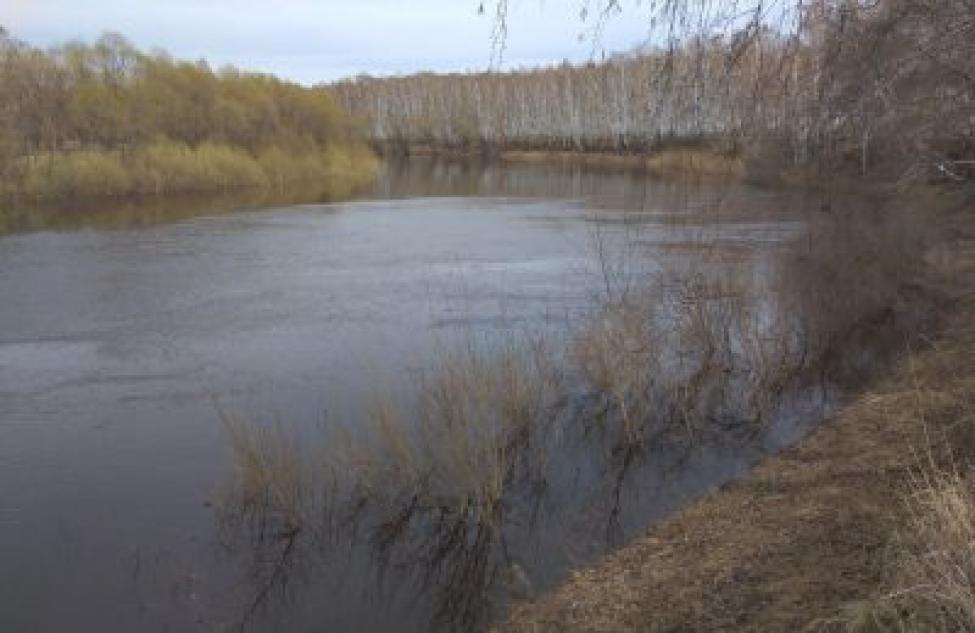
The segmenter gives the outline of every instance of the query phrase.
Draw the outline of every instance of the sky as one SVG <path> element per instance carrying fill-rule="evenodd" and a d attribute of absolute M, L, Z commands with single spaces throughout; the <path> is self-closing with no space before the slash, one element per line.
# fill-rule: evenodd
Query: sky
<path fill-rule="evenodd" d="M 73 40 L 92 41 L 105 31 L 119 32 L 143 50 L 162 49 L 181 59 L 207 59 L 214 68 L 229 64 L 248 70 L 268 72 L 309 85 L 359 74 L 388 75 L 422 71 L 460 71 L 499 68 L 492 43 L 493 3 L 485 1 L 486 15 L 478 15 L 478 0 L 0 0 L 0 23 L 16 37 L 38 47 L 47 47 Z M 509 34 L 501 68 L 545 65 L 567 60 L 582 62 L 635 48 L 646 42 L 650 26 L 645 9 L 636 1 L 609 19 L 594 45 L 593 19 L 581 20 L 581 9 L 589 0 L 510 0 Z"/>

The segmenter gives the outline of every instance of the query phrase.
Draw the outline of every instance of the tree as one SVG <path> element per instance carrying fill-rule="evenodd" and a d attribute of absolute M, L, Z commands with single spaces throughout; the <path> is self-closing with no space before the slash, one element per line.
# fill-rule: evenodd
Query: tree
<path fill-rule="evenodd" d="M 375 140 L 384 143 L 586 150 L 647 151 L 671 142 L 710 142 L 763 157 L 769 165 L 850 169 L 892 177 L 935 172 L 950 178 L 969 178 L 975 173 L 975 145 L 970 105 L 975 96 L 975 0 L 731 0 L 664 0 L 641 4 L 654 30 L 652 46 L 599 63 L 494 73 L 441 76 L 427 74 L 383 80 L 363 78 L 338 83 L 334 89 L 347 109 L 366 117 Z M 587 22 L 595 29 L 621 7 L 621 0 L 595 0 L 584 5 Z M 495 0 L 496 33 L 506 33 L 507 0 Z"/>
<path fill-rule="evenodd" d="M 357 127 L 326 89 L 305 87 L 263 75 L 225 69 L 215 73 L 206 62 L 180 62 L 166 55 L 141 53 L 120 35 L 106 34 L 91 44 L 74 43 L 48 50 L 36 49 L 13 39 L 3 32 L 0 43 L 0 186 L 31 170 L 44 170 L 34 181 L 41 183 L 61 176 L 65 192 L 79 191 L 78 178 L 86 178 L 95 189 L 104 184 L 112 193 L 125 188 L 126 169 L 134 169 L 132 158 L 119 155 L 131 151 L 150 166 L 142 165 L 147 190 L 161 191 L 160 173 L 168 173 L 183 186 L 194 187 L 233 182 L 264 183 L 263 168 L 278 174 L 320 177 L 329 159 L 358 144 Z M 259 159 L 274 156 L 274 164 L 259 164 Z"/>

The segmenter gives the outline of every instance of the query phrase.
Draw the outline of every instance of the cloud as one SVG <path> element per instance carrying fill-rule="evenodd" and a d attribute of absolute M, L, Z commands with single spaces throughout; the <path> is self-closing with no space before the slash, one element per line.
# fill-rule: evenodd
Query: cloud
<path fill-rule="evenodd" d="M 2 0 L 0 21 L 16 35 L 36 45 L 49 46 L 69 40 L 91 40 L 106 30 L 121 32 L 142 48 L 163 48 L 179 58 L 206 58 L 215 66 L 231 64 L 244 68 L 271 72 L 310 84 L 363 72 L 374 74 L 396 74 L 424 70 L 449 71 L 486 69 L 492 58 L 491 32 L 493 24 L 491 15 L 478 15 L 478 0 L 214 0 L 169 0 L 162 2 L 138 0 Z M 603 48 L 612 51 L 630 49 L 645 40 L 647 29 L 645 17 L 636 6 L 609 22 L 598 47 L 578 37 L 588 26 L 580 21 L 577 4 L 564 1 L 512 0 L 507 53 L 508 66 L 553 63 L 566 59 L 584 61 Z"/>

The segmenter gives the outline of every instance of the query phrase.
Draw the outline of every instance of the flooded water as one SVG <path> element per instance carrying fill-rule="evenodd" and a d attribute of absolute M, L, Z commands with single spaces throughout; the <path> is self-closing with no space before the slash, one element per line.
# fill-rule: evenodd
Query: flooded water
<path fill-rule="evenodd" d="M 457 620 L 438 620 L 444 583 L 417 568 L 377 568 L 363 548 L 316 545 L 316 554 L 289 566 L 287 579 L 275 563 L 282 552 L 252 547 L 255 539 L 228 534 L 213 505 L 233 466 L 220 411 L 260 424 L 276 424 L 312 444 L 325 424 L 357 421 L 380 384 L 404 393 L 440 353 L 464 341 L 535 335 L 559 341 L 598 306 L 614 264 L 625 255 L 628 274 L 648 274 L 666 263 L 693 260 L 704 237 L 761 279 L 765 258 L 799 232 L 801 202 L 785 194 L 716 185 L 660 183 L 638 174 L 533 166 L 482 166 L 416 161 L 387 167 L 376 189 L 351 202 L 284 204 L 258 199 L 151 201 L 77 209 L 15 209 L 4 212 L 0 242 L 0 631 L 421 630 L 458 627 Z M 743 472 L 754 460 L 794 439 L 815 413 L 794 411 L 758 434 L 734 433 L 692 451 L 659 450 L 628 486 L 619 528 L 624 541 L 694 496 Z M 523 595 L 543 590 L 611 546 L 601 517 L 567 521 L 550 500 L 537 520 L 514 526 L 494 584 L 518 584 Z M 580 456 L 562 460 L 554 490 L 572 497 L 573 481 L 599 478 L 599 462 Z M 475 590 L 487 602 L 498 593 L 486 585 Z"/>

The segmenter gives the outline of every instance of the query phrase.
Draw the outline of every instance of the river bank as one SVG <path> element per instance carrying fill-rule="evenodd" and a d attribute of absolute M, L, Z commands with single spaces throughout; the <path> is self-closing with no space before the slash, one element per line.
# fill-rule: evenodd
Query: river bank
<path fill-rule="evenodd" d="M 947 475 L 966 472 L 974 454 L 971 439 L 971 401 L 975 388 L 975 242 L 963 219 L 953 218 L 943 232 L 947 236 L 926 252 L 926 268 L 945 298 L 944 321 L 939 337 L 905 353 L 894 368 L 798 445 L 758 465 L 745 479 L 729 484 L 681 510 L 642 537 L 593 566 L 575 573 L 561 588 L 515 610 L 500 630 L 522 631 L 555 630 L 734 630 L 767 631 L 829 629 L 868 631 L 904 630 L 898 626 L 920 626 L 931 608 L 943 617 L 948 607 L 930 598 L 906 600 L 918 586 L 916 565 L 908 570 L 910 560 L 930 560 L 931 536 L 958 527 L 939 524 L 944 514 L 934 505 L 919 508 L 918 499 L 935 499 Z M 963 495 L 952 521 L 971 514 L 971 497 Z"/>
<path fill-rule="evenodd" d="M 746 161 L 740 156 L 710 147 L 705 144 L 669 147 L 650 152 L 623 152 L 576 150 L 554 150 L 534 148 L 511 148 L 483 146 L 469 147 L 455 147 L 432 144 L 411 144 L 405 145 L 377 144 L 378 153 L 389 156 L 416 156 L 463 160 L 492 160 L 509 164 L 540 165 L 610 169 L 639 170 L 656 177 L 708 177 L 737 181 L 747 179 Z"/>

